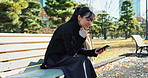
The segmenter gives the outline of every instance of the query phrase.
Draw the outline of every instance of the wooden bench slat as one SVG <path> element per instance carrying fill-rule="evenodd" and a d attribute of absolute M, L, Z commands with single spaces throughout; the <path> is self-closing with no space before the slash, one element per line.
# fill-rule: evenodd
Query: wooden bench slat
<path fill-rule="evenodd" d="M 18 74 L 23 72 L 26 68 L 21 68 L 23 69 L 14 70 L 6 72 L 4 72 L 0 73 L 0 78 L 2 77 L 3 78 L 7 76 L 8 76 L 12 77 L 10 75 Z"/>
<path fill-rule="evenodd" d="M 45 57 L 42 57 L 44 56 L 40 57 L 30 58 L 28 60 L 28 58 L 14 61 L 4 62 L 0 63 L 0 71 L 2 71 L 14 69 L 28 66 L 36 64 L 39 64 L 41 62 L 37 63 L 37 62 Z"/>
<path fill-rule="evenodd" d="M 49 43 L 49 41 L 41 41 L 35 42 L 31 41 L 33 42 L 8 42 L 0 43 L 0 45 L 7 45 L 20 44 L 31 44 L 44 43 Z"/>
<path fill-rule="evenodd" d="M 0 45 L 0 49 L 1 47 L 0 52 L 0 53 L 3 52 L 11 51 L 18 50 L 32 49 L 41 48 L 47 48 L 48 44 L 49 43 L 38 43 L 34 44 L 20 44 L 6 45 Z"/>
<path fill-rule="evenodd" d="M 1 37 L 0 39 L 0 43 L 6 43 L 10 42 L 8 43 L 21 42 L 37 42 L 46 41 L 50 41 L 51 39 L 51 37 L 11 37 L 13 38 L 9 37 Z"/>
<path fill-rule="evenodd" d="M 46 49 L 42 50 L 37 50 L 29 51 L 25 51 L 13 53 L 6 53 L 0 54 L 0 61 L 4 61 L 9 60 L 22 58 L 35 56 L 44 55 L 45 55 Z M 14 56 L 15 56 L 15 57 L 14 58 Z"/>
<path fill-rule="evenodd" d="M 30 34 L 18 33 L 0 33 L 0 37 L 49 37 L 50 36 L 51 38 L 52 34 Z"/>

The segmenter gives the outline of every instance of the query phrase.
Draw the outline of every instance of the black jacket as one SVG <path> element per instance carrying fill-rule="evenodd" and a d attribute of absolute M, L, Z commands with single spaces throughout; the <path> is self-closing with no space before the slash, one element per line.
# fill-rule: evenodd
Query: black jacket
<path fill-rule="evenodd" d="M 51 58 L 54 62 L 59 61 L 62 57 L 64 55 L 68 55 L 72 56 L 76 54 L 75 53 L 84 55 L 89 56 L 97 56 L 97 54 L 95 54 L 95 49 L 89 50 L 84 49 L 84 48 L 83 44 L 86 38 L 81 37 L 79 34 L 80 27 L 78 23 L 74 22 L 69 22 L 67 23 L 66 23 L 58 27 L 56 31 L 55 31 L 51 40 L 46 51 L 45 57 L 45 61 L 49 58 Z"/>

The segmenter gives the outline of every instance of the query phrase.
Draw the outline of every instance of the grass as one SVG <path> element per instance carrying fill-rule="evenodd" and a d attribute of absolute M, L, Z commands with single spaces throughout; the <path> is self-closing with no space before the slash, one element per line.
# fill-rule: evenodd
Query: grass
<path fill-rule="evenodd" d="M 106 49 L 106 51 L 96 57 L 93 58 L 93 63 L 97 63 L 105 61 L 113 58 L 118 57 L 121 55 L 128 53 L 134 53 L 135 51 L 135 44 L 134 39 L 133 41 L 130 37 L 129 39 L 118 38 L 116 39 L 109 39 L 105 40 L 101 39 L 92 39 L 93 47 L 94 48 L 98 47 L 102 47 L 108 44 L 110 44 L 110 48 Z M 144 40 L 145 43 L 148 43 L 148 40 Z"/>

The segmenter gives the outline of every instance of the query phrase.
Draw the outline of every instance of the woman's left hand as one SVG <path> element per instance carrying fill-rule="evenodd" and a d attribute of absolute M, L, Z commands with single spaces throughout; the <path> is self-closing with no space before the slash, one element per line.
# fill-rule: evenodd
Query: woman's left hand
<path fill-rule="evenodd" d="M 103 49 L 100 48 L 102 47 L 98 47 L 97 49 L 96 47 L 95 53 L 97 54 L 101 54 L 107 49 L 103 48 Z M 97 52 L 98 49 L 100 49 L 102 50 L 100 50 Z"/>

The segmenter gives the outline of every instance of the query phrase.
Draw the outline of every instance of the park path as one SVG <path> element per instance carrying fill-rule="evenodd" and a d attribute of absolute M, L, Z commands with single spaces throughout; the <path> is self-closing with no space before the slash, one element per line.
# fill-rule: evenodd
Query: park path
<path fill-rule="evenodd" d="M 116 61 L 105 65 L 100 67 L 96 69 L 96 73 L 98 74 L 98 78 L 148 78 L 148 54 L 139 54 L 135 55 L 136 54 L 132 55 L 131 55 L 122 59 Z"/>

